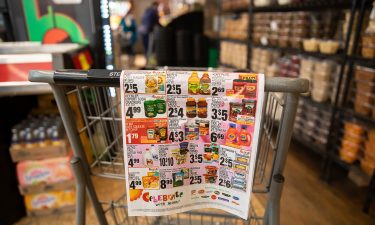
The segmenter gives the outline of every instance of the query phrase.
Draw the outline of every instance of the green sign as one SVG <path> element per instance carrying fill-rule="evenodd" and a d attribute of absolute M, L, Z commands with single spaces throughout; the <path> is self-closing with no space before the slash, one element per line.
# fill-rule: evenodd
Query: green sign
<path fill-rule="evenodd" d="M 23 8 L 25 16 L 26 24 L 30 41 L 40 41 L 44 43 L 58 43 L 64 40 L 69 37 L 72 42 L 82 44 L 88 44 L 89 42 L 80 26 L 74 19 L 69 16 L 62 13 L 54 12 L 51 5 L 48 6 L 48 11 L 46 15 L 41 16 L 39 10 L 38 4 L 38 0 L 23 0 Z"/>

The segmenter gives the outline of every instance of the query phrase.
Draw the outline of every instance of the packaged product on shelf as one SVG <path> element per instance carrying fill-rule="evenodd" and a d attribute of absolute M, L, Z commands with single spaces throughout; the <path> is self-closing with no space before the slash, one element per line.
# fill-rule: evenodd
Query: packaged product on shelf
<path fill-rule="evenodd" d="M 321 12 L 301 12 L 267 13 L 258 13 L 254 15 L 253 38 L 253 42 L 256 44 L 276 46 L 284 48 L 292 47 L 293 48 L 299 49 L 303 47 L 305 51 L 316 52 L 320 50 L 319 46 L 321 43 L 321 52 L 325 54 L 333 54 L 337 52 L 339 48 L 339 40 L 336 39 L 337 35 L 337 21 L 340 20 L 340 13 L 334 13 L 327 11 Z M 288 1 L 283 0 L 283 4 Z M 321 38 L 325 41 L 320 42 Z"/>
<path fill-rule="evenodd" d="M 321 53 L 326 54 L 336 54 L 339 49 L 340 45 L 341 44 L 337 41 L 329 40 L 321 40 L 319 43 L 319 49 Z"/>
<path fill-rule="evenodd" d="M 319 48 L 319 41 L 317 39 L 313 38 L 309 39 L 304 39 L 303 42 L 303 46 L 305 51 L 310 52 L 317 52 Z"/>
<path fill-rule="evenodd" d="M 367 132 L 367 139 L 365 143 L 364 154 L 362 158 L 360 163 L 362 170 L 371 176 L 374 173 L 375 169 L 375 129 L 372 129 Z"/>
<path fill-rule="evenodd" d="M 12 142 L 10 148 L 10 153 L 13 161 L 16 162 L 24 160 L 31 160 L 48 158 L 66 156 L 70 149 L 69 144 L 65 137 L 63 126 L 60 117 L 56 116 L 47 116 L 43 115 L 38 117 L 32 116 L 18 124 L 12 128 Z"/>
<path fill-rule="evenodd" d="M 348 163 L 352 163 L 356 161 L 361 148 L 361 144 L 363 143 L 363 136 L 365 132 L 365 131 L 364 127 L 360 124 L 346 121 L 344 124 L 344 135 L 342 138 L 341 146 L 340 151 L 340 158 L 344 161 Z"/>
<path fill-rule="evenodd" d="M 269 6 L 270 4 L 271 6 L 272 0 L 254 0 L 254 6 L 260 7 L 265 6 Z"/>
<path fill-rule="evenodd" d="M 250 3 L 250 0 L 224 0 L 222 1 L 221 2 L 221 7 L 223 11 L 231 10 L 242 9 L 248 7 Z"/>
<path fill-rule="evenodd" d="M 298 77 L 300 68 L 300 56 L 294 55 L 285 55 L 285 56 L 281 58 L 277 61 L 278 67 L 278 73 L 277 71 L 278 76 L 287 77 Z"/>
<path fill-rule="evenodd" d="M 68 209 L 74 210 L 74 206 L 76 201 L 75 198 L 75 190 L 71 189 L 71 190 L 56 191 L 52 191 L 43 193 L 26 195 L 24 199 L 26 208 L 29 214 L 34 215 L 44 214 L 43 211 L 50 210 L 58 211 L 60 209 L 64 209 L 70 208 Z"/>
<path fill-rule="evenodd" d="M 363 57 L 366 58 L 371 59 L 375 58 L 375 4 L 373 1 L 373 5 L 372 10 L 369 17 L 369 22 L 364 34 L 363 33 L 362 40 L 362 47 L 361 52 Z"/>
<path fill-rule="evenodd" d="M 306 101 L 301 99 L 298 106 L 297 111 L 296 119 L 294 129 L 295 127 L 295 135 L 300 138 L 306 141 L 312 142 L 317 144 L 323 148 L 328 142 L 329 131 L 331 123 L 331 112 L 326 110 L 320 109 L 310 103 Z"/>
<path fill-rule="evenodd" d="M 248 217 L 249 201 L 252 185 L 260 125 L 264 99 L 264 75 L 252 73 L 240 73 L 213 71 L 171 71 L 158 72 L 165 75 L 164 83 L 158 83 L 158 87 L 162 86 L 166 87 L 164 94 L 151 92 L 146 93 L 145 87 L 148 74 L 157 74 L 156 71 L 145 71 L 144 75 L 136 71 L 123 71 L 121 80 L 122 104 L 124 153 L 126 181 L 127 191 L 137 193 L 137 197 L 131 196 L 127 203 L 129 215 L 155 216 L 166 215 L 207 207 L 221 209 L 244 218 Z M 132 93 L 126 92 L 126 85 L 138 84 L 139 93 Z M 220 197 L 228 201 L 215 201 L 218 197 L 217 193 L 225 193 Z M 237 196 L 230 200 L 228 196 Z M 213 196 L 207 195 L 210 190 Z"/>
<path fill-rule="evenodd" d="M 354 108 L 357 113 L 367 116 L 371 116 L 375 119 L 375 109 L 374 105 L 375 101 L 375 69 L 359 66 L 357 66 L 355 70 L 355 86 L 356 88 L 354 102 Z"/>
<path fill-rule="evenodd" d="M 36 160 L 24 161 L 17 163 L 17 176 L 20 187 L 32 185 L 47 184 L 45 185 L 66 181 L 73 180 L 73 175 L 72 170 L 69 163 L 70 157 L 69 156 L 65 157 L 61 157 L 41 160 Z"/>
<path fill-rule="evenodd" d="M 247 38 L 248 28 L 248 24 L 249 20 L 248 13 L 241 13 L 238 18 L 228 17 L 224 17 L 223 20 L 222 24 L 223 24 L 222 28 L 220 32 L 220 36 L 224 38 L 229 38 L 243 40 Z"/>
<path fill-rule="evenodd" d="M 280 52 L 275 50 L 257 48 L 253 48 L 252 51 L 251 55 L 254 56 L 251 58 L 250 65 L 252 70 L 260 73 L 264 73 L 268 76 L 275 76 L 276 71 L 272 73 L 266 72 L 280 57 Z"/>
<path fill-rule="evenodd" d="M 338 70 L 338 66 L 336 62 L 328 60 L 322 60 L 318 61 L 314 61 L 314 70 L 312 73 L 312 84 L 311 95 L 313 100 L 317 102 L 324 102 L 330 99 L 332 99 L 332 89 L 335 85 L 334 84 L 335 80 L 331 79 L 334 77 Z"/>
<path fill-rule="evenodd" d="M 247 45 L 245 44 L 240 44 L 228 41 L 221 41 L 220 44 L 220 62 L 226 65 L 228 65 L 241 69 L 246 69 L 247 67 Z"/>

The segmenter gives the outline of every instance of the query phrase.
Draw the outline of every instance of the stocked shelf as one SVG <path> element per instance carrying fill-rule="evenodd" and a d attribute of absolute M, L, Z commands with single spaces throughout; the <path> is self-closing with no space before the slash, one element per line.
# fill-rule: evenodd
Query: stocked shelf
<path fill-rule="evenodd" d="M 355 1 L 351 0 L 305 0 L 298 3 L 282 5 L 273 4 L 268 6 L 250 6 L 241 12 L 248 10 L 249 24 L 247 31 L 248 40 L 242 41 L 223 38 L 218 39 L 224 41 L 248 44 L 248 53 L 233 51 L 231 47 L 226 49 L 226 58 L 241 58 L 248 57 L 248 68 L 254 71 L 274 76 L 299 77 L 309 79 L 312 83 L 311 96 L 301 96 L 295 122 L 292 140 L 324 158 L 322 170 L 323 176 L 329 179 L 333 164 L 347 170 L 357 166 L 365 173 L 369 174 L 370 169 L 374 169 L 374 164 L 366 158 L 365 146 L 361 146 L 361 153 L 353 160 L 346 151 L 350 152 L 350 146 L 346 144 L 349 139 L 341 135 L 343 130 L 343 124 L 350 123 L 363 125 L 367 129 L 375 128 L 375 119 L 371 118 L 375 113 L 373 105 L 375 82 L 375 74 L 362 74 L 361 78 L 352 74 L 354 68 L 358 66 L 375 69 L 375 60 L 361 57 L 362 53 L 367 57 L 373 57 L 373 41 L 372 36 L 365 33 L 374 21 L 370 17 L 375 9 L 372 9 L 375 4 L 372 0 Z M 360 85 L 353 87 L 353 80 L 361 80 Z M 266 3 L 266 1 L 254 1 L 259 4 Z M 309 52 L 304 49 L 316 50 L 316 52 Z M 236 65 L 237 59 L 229 62 Z M 360 90 L 358 95 L 351 90 Z M 368 140 L 366 134 L 361 139 Z M 230 24 L 228 28 L 237 27 Z M 320 52 L 331 53 L 336 54 L 325 54 Z M 338 108 L 337 105 L 345 105 Z M 351 49 L 353 54 L 348 53 Z"/>
<path fill-rule="evenodd" d="M 293 54 L 299 54 L 314 57 L 322 59 L 328 59 L 326 58 L 332 59 L 343 60 L 343 59 L 345 56 L 345 54 L 343 53 L 329 54 L 324 54 L 317 52 L 308 52 L 301 49 L 291 48 L 287 48 L 276 46 L 268 46 L 251 44 L 250 46 L 253 47 L 260 48 L 277 50 Z"/>
<path fill-rule="evenodd" d="M 370 67 L 375 68 L 375 60 L 373 59 L 367 59 L 362 57 L 358 57 L 352 56 L 350 57 L 349 58 L 349 59 L 360 65 Z"/>
<path fill-rule="evenodd" d="M 223 8 L 222 13 L 240 13 L 247 12 L 249 11 L 249 7 L 247 6 L 242 6 L 244 7 L 240 7 L 231 9 L 224 9 Z"/>
<path fill-rule="evenodd" d="M 254 13 L 263 12 L 284 12 L 303 11 L 315 11 L 329 9 L 347 9 L 351 7 L 352 3 L 352 1 L 348 0 L 336 1 L 330 0 L 322 1 L 318 0 L 315 0 L 311 1 L 307 1 L 303 3 L 297 3 L 285 5 L 273 5 L 261 7 L 255 7 L 252 9 Z"/>
<path fill-rule="evenodd" d="M 349 170 L 352 165 L 353 167 L 353 165 L 346 162 L 340 159 L 340 158 L 336 152 L 331 151 L 329 154 L 330 159 L 338 165 L 343 168 L 347 170 Z"/>
<path fill-rule="evenodd" d="M 293 137 L 293 140 L 307 147 L 312 151 L 318 154 L 318 155 L 322 156 L 326 155 L 325 146 L 317 144 L 303 138 L 299 135 L 293 134 L 292 139 Z"/>
<path fill-rule="evenodd" d="M 228 38 L 220 37 L 220 41 L 226 41 L 242 44 L 249 44 L 249 39 L 240 39 Z"/>
<path fill-rule="evenodd" d="M 306 102 L 311 105 L 320 109 L 329 111 L 333 110 L 333 105 L 328 102 L 319 102 L 313 101 L 310 97 L 304 96 L 300 96 L 300 99 Z"/>
<path fill-rule="evenodd" d="M 225 69 L 227 69 L 231 71 L 238 71 L 236 72 L 245 71 L 249 71 L 246 69 L 247 70 L 243 69 L 240 69 L 232 65 L 227 64 L 223 63 L 220 63 L 219 66 Z"/>
<path fill-rule="evenodd" d="M 354 111 L 353 109 L 345 107 L 346 108 L 343 107 L 339 108 L 340 110 L 345 112 L 347 116 L 348 115 L 353 116 L 355 118 L 363 122 L 364 123 L 371 125 L 369 126 L 374 126 L 375 128 L 375 119 L 373 119 L 370 117 L 362 115 Z"/>

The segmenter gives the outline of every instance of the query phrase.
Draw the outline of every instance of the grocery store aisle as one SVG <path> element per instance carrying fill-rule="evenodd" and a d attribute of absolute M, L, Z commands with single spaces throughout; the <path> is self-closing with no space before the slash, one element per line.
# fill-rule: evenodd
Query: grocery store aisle
<path fill-rule="evenodd" d="M 292 144 L 288 158 L 287 164 L 285 170 L 285 174 L 286 182 L 283 191 L 283 196 L 281 202 L 281 224 L 298 225 L 304 224 L 309 225 L 350 225 L 357 224 L 366 225 L 375 224 L 375 202 L 369 216 L 361 212 L 363 202 L 365 197 L 366 189 L 357 188 L 352 182 L 345 178 L 338 179 L 330 184 L 325 183 L 319 179 L 319 160 L 311 159 L 317 156 L 297 144 Z"/>

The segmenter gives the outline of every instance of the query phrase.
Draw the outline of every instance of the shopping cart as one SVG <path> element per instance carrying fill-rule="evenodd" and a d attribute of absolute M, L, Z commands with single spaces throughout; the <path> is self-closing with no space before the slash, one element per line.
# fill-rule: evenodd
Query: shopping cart
<path fill-rule="evenodd" d="M 76 224 L 85 224 L 86 213 L 85 208 L 85 198 L 87 193 L 91 201 L 98 223 L 102 225 L 111 224 L 198 224 L 227 225 L 246 224 L 279 224 L 280 216 L 280 201 L 284 179 L 283 172 L 290 143 L 299 94 L 308 91 L 308 81 L 303 79 L 277 78 L 266 78 L 265 87 L 265 101 L 262 120 L 262 127 L 259 137 L 260 139 L 253 186 L 253 197 L 251 201 L 248 221 L 218 210 L 206 210 L 192 211 L 171 216 L 155 217 L 127 217 L 126 193 L 109 202 L 100 202 L 92 180 L 94 175 L 112 179 L 124 179 L 124 167 L 122 141 L 119 78 L 120 72 L 103 70 L 82 71 L 78 70 L 69 70 L 67 71 L 30 71 L 29 81 L 50 83 L 75 157 L 71 161 L 76 180 L 77 197 Z M 125 193 L 125 181 L 123 188 Z"/>

